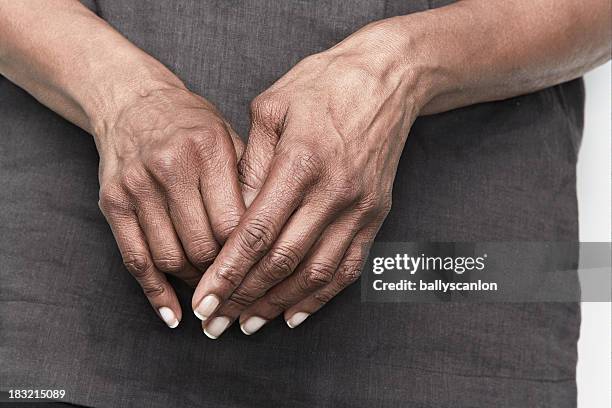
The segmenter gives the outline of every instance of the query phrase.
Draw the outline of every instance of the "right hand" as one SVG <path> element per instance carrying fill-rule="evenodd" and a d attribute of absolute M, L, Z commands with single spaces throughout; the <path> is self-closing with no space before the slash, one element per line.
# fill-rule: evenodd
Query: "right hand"
<path fill-rule="evenodd" d="M 175 275 L 194 287 L 202 274 L 214 259 L 220 247 L 237 224 L 245 209 L 237 173 L 237 162 L 243 150 L 243 143 L 216 109 L 208 101 L 184 88 L 172 86 L 142 94 L 119 112 L 112 123 L 96 133 L 96 142 L 100 155 L 100 207 L 111 227 L 126 267 L 139 283 L 152 306 L 168 326 L 176 327 L 181 319 L 182 312 L 175 292 L 163 273 Z"/>

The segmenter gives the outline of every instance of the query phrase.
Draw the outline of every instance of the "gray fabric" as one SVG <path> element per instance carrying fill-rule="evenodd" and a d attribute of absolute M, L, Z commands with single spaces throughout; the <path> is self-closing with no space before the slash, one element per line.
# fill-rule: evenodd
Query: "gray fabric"
<path fill-rule="evenodd" d="M 53 113 L 0 76 L 0 388 L 66 388 L 68 402 L 99 407 L 509 407 L 573 407 L 576 403 L 575 369 L 579 319 L 578 304 L 361 304 L 358 285 L 353 285 L 299 328 L 289 331 L 279 319 L 249 338 L 233 326 L 218 342 L 206 339 L 190 309 L 191 291 L 177 283 L 186 316 L 178 329 L 170 330 L 155 316 L 136 283 L 124 269 L 110 230 L 97 207 L 97 154 L 91 138 Z M 394 206 L 377 239 L 390 241 L 577 240 L 575 165 L 581 133 L 584 96 L 581 80 L 502 102 L 483 104 L 419 119 L 412 129 L 400 164 L 394 190 Z M 170 67 L 195 91 L 215 102 L 242 136 L 248 133 L 248 102 L 304 56 L 327 48 L 369 21 L 428 8 L 428 1 L 263 0 L 238 2 L 187 0 L 171 1 L 98 0 L 97 12 L 127 37 Z"/>

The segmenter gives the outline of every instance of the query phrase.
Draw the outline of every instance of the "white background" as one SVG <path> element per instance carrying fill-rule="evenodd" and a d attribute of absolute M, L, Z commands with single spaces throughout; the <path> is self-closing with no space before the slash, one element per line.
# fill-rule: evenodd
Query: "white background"
<path fill-rule="evenodd" d="M 585 76 L 586 86 L 586 112 L 584 136 L 579 157 L 577 186 L 578 190 L 580 237 L 580 241 L 610 242 L 611 238 L 611 98 L 611 65 L 608 63 Z M 611 408 L 611 358 L 612 316 L 610 303 L 583 303 L 581 335 L 578 348 L 579 359 L 577 371 L 578 395 L 578 408 Z"/>

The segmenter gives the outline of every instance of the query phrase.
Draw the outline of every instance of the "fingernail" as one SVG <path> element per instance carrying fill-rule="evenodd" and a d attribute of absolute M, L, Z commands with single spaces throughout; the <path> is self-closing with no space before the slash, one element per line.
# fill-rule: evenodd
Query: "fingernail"
<path fill-rule="evenodd" d="M 286 321 L 287 325 L 291 328 L 294 328 L 301 324 L 304 320 L 310 316 L 310 314 L 309 313 L 301 312 L 297 312 L 290 318 Z"/>
<path fill-rule="evenodd" d="M 168 307 L 160 307 L 158 310 L 159 313 L 164 322 L 166 323 L 169 328 L 175 328 L 178 326 L 179 322 L 174 312 Z"/>
<path fill-rule="evenodd" d="M 193 313 L 201 320 L 204 321 L 210 317 L 220 303 L 218 297 L 212 294 L 205 297 L 196 308 Z"/>
<path fill-rule="evenodd" d="M 203 329 L 206 336 L 212 339 L 217 339 L 226 329 L 230 323 L 230 319 L 226 317 L 220 316 L 222 317 L 217 317 L 211 320 Z"/>
<path fill-rule="evenodd" d="M 257 316 L 253 316 L 249 318 L 240 326 L 243 333 L 247 335 L 250 335 L 258 331 L 263 325 L 267 323 L 267 320 Z"/>

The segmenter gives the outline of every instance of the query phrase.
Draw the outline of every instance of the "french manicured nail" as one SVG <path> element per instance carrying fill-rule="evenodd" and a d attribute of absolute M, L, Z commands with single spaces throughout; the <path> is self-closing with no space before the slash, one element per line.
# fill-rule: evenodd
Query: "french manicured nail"
<path fill-rule="evenodd" d="M 168 327 L 172 328 L 176 328 L 178 326 L 179 322 L 174 312 L 168 307 L 159 307 L 158 311 L 161 317 Z"/>
<path fill-rule="evenodd" d="M 310 316 L 310 314 L 309 313 L 301 312 L 297 312 L 286 321 L 287 325 L 291 328 L 294 328 L 301 324 L 304 320 Z"/>
<path fill-rule="evenodd" d="M 216 339 L 226 330 L 230 323 L 230 319 L 226 317 L 222 316 L 221 317 L 217 317 L 211 320 L 203 329 L 206 336 L 212 339 Z"/>
<path fill-rule="evenodd" d="M 210 294 L 205 297 L 199 304 L 194 311 L 194 313 L 200 320 L 204 321 L 208 319 L 212 314 L 218 306 L 220 302 L 217 296 Z"/>
<path fill-rule="evenodd" d="M 258 331 L 263 325 L 267 323 L 267 320 L 257 316 L 253 316 L 249 318 L 240 326 L 243 333 L 247 335 L 250 335 Z"/>

